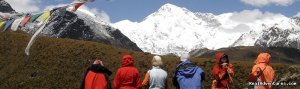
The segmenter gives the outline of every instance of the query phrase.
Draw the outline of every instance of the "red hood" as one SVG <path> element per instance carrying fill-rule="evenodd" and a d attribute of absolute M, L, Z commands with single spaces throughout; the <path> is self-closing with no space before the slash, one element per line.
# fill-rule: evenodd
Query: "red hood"
<path fill-rule="evenodd" d="M 219 64 L 221 57 L 226 53 L 222 52 L 218 52 L 219 53 L 216 53 L 215 57 L 217 65 L 218 64 Z"/>
<path fill-rule="evenodd" d="M 271 56 L 269 53 L 260 53 L 257 58 L 255 62 L 255 64 L 264 63 L 269 64 Z"/>
<path fill-rule="evenodd" d="M 131 55 L 124 55 L 122 59 L 122 67 L 131 66 L 133 66 L 134 61 Z"/>

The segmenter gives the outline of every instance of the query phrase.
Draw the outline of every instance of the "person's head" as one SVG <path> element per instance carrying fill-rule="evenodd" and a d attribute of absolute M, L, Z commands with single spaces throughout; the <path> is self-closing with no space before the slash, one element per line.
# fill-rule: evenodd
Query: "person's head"
<path fill-rule="evenodd" d="M 183 53 L 180 58 L 181 61 L 183 62 L 188 60 L 190 56 L 188 53 Z"/>
<path fill-rule="evenodd" d="M 132 56 L 130 55 L 124 55 L 122 58 L 122 67 L 131 66 L 133 66 L 134 62 L 134 60 Z"/>
<path fill-rule="evenodd" d="M 269 53 L 260 53 L 257 58 L 255 62 L 255 64 L 264 63 L 269 64 L 271 56 Z"/>
<path fill-rule="evenodd" d="M 93 63 L 92 65 L 94 66 L 98 66 L 99 67 L 104 66 L 101 60 L 97 58 Z"/>
<path fill-rule="evenodd" d="M 154 56 L 152 60 L 152 64 L 153 66 L 158 67 L 162 66 L 163 64 L 162 60 L 160 56 Z"/>
<path fill-rule="evenodd" d="M 100 64 L 100 60 L 98 59 L 96 59 L 93 63 L 94 65 L 99 64 Z"/>
<path fill-rule="evenodd" d="M 225 54 L 221 57 L 220 61 L 221 65 L 223 63 L 229 63 L 229 60 L 228 55 Z"/>
<path fill-rule="evenodd" d="M 217 54 L 216 52 L 215 60 L 216 58 L 216 63 L 219 64 L 225 63 L 229 63 L 229 59 L 228 55 L 223 52 L 218 52 Z"/>

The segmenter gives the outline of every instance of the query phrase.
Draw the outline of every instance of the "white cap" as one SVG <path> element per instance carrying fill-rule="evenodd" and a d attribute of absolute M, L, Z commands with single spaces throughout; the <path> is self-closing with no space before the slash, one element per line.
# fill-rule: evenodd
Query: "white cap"
<path fill-rule="evenodd" d="M 152 65 L 155 66 L 161 66 L 163 64 L 162 60 L 160 56 L 154 56 L 152 60 Z"/>
<path fill-rule="evenodd" d="M 190 55 L 187 53 L 183 53 L 181 56 L 180 60 L 183 61 L 185 61 L 189 59 Z"/>

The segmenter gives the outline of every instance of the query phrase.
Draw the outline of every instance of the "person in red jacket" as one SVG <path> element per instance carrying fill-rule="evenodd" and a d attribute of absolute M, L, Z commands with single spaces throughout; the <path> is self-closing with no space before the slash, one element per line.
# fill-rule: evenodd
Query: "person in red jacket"
<path fill-rule="evenodd" d="M 122 64 L 121 68 L 118 69 L 114 79 L 114 89 L 140 89 L 141 87 L 141 80 L 139 75 L 139 71 L 133 66 L 134 62 L 134 61 L 131 55 L 124 55 L 122 59 Z"/>
<path fill-rule="evenodd" d="M 95 60 L 93 64 L 87 69 L 87 74 L 86 72 L 85 77 L 82 84 L 80 89 L 111 89 L 111 85 L 108 77 L 113 73 L 106 68 L 104 66 L 102 62 L 103 61 L 96 59 L 98 60 Z"/>
<path fill-rule="evenodd" d="M 227 55 L 223 52 L 219 52 L 218 54 L 217 52 L 215 59 L 216 57 L 216 63 L 214 67 L 213 66 L 213 71 L 212 73 L 215 80 L 213 80 L 212 87 L 212 89 L 229 89 L 229 84 L 231 80 L 232 82 L 232 76 L 234 75 L 234 71 L 232 66 L 233 65 L 229 63 L 229 60 L 228 55 Z"/>

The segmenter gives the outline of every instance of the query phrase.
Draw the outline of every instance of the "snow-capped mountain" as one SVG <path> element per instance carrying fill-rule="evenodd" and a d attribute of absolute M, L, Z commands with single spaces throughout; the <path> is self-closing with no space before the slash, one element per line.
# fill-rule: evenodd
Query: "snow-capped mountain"
<path fill-rule="evenodd" d="M 120 29 L 122 33 L 123 33 L 136 43 L 142 50 L 146 52 L 150 52 L 154 54 L 167 54 L 171 53 L 174 54 L 179 55 L 184 52 L 188 52 L 192 50 L 197 49 L 205 48 L 214 49 L 222 47 L 226 47 L 231 44 L 239 37 L 239 33 L 234 33 L 230 35 L 223 31 L 218 31 L 222 24 L 217 18 L 222 18 L 209 13 L 194 13 L 185 8 L 180 7 L 170 4 L 165 4 L 157 11 L 153 13 L 148 16 L 141 22 L 132 22 L 128 20 L 121 21 L 113 24 L 113 26 Z M 224 38 L 226 38 L 226 40 L 219 40 Z M 220 42 L 223 45 L 219 45 Z M 218 40 L 220 41 L 214 41 Z"/>
<path fill-rule="evenodd" d="M 66 10 L 67 9 L 62 7 L 53 11 L 49 21 L 50 21 L 46 26 L 43 31 L 42 34 L 46 36 L 61 38 L 69 38 L 73 39 L 86 40 L 99 42 L 115 46 L 138 51 L 142 51 L 136 46 L 137 45 L 124 35 L 117 29 L 113 28 L 107 23 L 101 22 L 97 16 L 95 15 L 91 16 L 91 12 L 84 10 L 79 10 L 75 13 L 70 12 Z M 24 30 L 30 33 L 36 32 L 33 30 Z"/>
<path fill-rule="evenodd" d="M 263 29 L 267 29 L 277 24 L 281 24 L 283 29 L 292 27 L 291 23 L 289 18 L 280 14 L 276 14 L 266 13 L 262 15 L 259 13 L 261 17 L 254 20 L 245 18 L 245 13 L 246 15 L 251 11 L 246 11 L 238 13 L 237 12 L 227 13 L 216 15 L 209 13 L 192 12 L 187 9 L 183 7 L 179 7 L 168 3 L 164 5 L 157 11 L 153 13 L 146 17 L 143 21 L 139 22 L 133 22 L 128 20 L 124 20 L 113 24 L 113 26 L 120 29 L 122 33 L 123 33 L 139 46 L 143 51 L 161 55 L 168 54 L 174 54 L 179 55 L 184 52 L 190 52 L 191 50 L 208 48 L 209 49 L 217 49 L 225 47 L 238 46 L 251 46 L 258 45 L 258 40 L 262 40 L 262 35 L 265 35 Z M 258 12 L 258 10 L 253 10 L 253 12 Z M 264 44 L 259 46 L 265 46 Z M 269 46 L 275 46 L 274 44 Z M 264 16 L 266 18 L 261 18 Z"/>
<path fill-rule="evenodd" d="M 82 40 L 94 41 L 118 47 L 120 47 L 137 51 L 141 51 L 141 49 L 133 42 L 119 31 L 119 30 L 112 27 L 108 23 L 101 21 L 101 18 L 87 10 L 82 9 L 78 9 L 75 13 L 68 11 L 67 12 L 67 7 L 56 7 L 50 12 L 52 13 L 48 22 L 42 32 L 42 35 L 51 37 L 62 38 L 66 38 Z M 30 34 L 34 34 L 36 31 L 41 25 L 41 23 L 37 20 L 32 23 L 27 23 L 25 27 L 22 28 L 22 30 Z M 15 11 L 11 8 L 9 4 L 4 1 L 1 0 L 0 9 L 1 9 L 0 13 L 1 12 L 3 8 L 5 11 L 1 13 L 7 13 L 7 10 L 12 9 L 12 10 L 9 11 Z M 29 13 L 33 15 L 39 13 Z M 4 8 L 1 7 L 6 7 Z"/>
<path fill-rule="evenodd" d="M 291 22 L 292 26 L 289 26 L 292 28 L 286 28 L 286 29 L 279 27 L 281 26 L 275 25 L 269 29 L 263 30 L 262 34 L 259 38 L 255 43 L 255 45 L 259 46 L 270 47 L 287 47 L 300 49 L 300 30 L 299 25 L 296 25 Z M 284 25 L 287 26 L 289 25 Z"/>
<path fill-rule="evenodd" d="M 245 33 L 242 35 L 241 36 L 238 40 L 231 45 L 232 47 L 237 46 L 254 46 L 255 42 L 256 42 L 260 35 L 260 34 L 252 30 L 248 33 Z"/>
<path fill-rule="evenodd" d="M 279 23 L 275 23 L 274 25 L 270 27 L 266 27 L 260 32 L 251 31 L 251 32 L 243 34 L 233 45 L 234 46 L 254 46 L 273 47 L 282 47 L 295 48 L 300 49 L 300 38 L 299 17 L 292 17 L 294 18 L 284 20 Z"/>
<path fill-rule="evenodd" d="M 215 37 L 216 30 L 212 29 L 205 29 L 208 28 L 213 28 L 210 23 L 206 22 L 198 17 L 193 13 L 185 8 L 181 8 L 171 4 L 167 4 L 162 6 L 158 11 L 152 14 L 145 18 L 145 20 L 139 23 L 137 22 L 133 22 L 126 20 L 118 22 L 112 25 L 120 29 L 122 33 L 123 33 L 135 42 L 136 42 L 141 49 L 146 52 L 150 52 L 156 54 L 165 54 L 172 53 L 179 54 L 183 52 L 187 52 L 193 49 L 201 48 L 205 45 L 204 42 L 208 42 L 210 38 L 208 37 Z"/>

